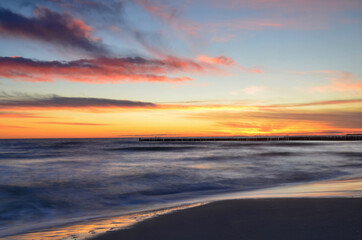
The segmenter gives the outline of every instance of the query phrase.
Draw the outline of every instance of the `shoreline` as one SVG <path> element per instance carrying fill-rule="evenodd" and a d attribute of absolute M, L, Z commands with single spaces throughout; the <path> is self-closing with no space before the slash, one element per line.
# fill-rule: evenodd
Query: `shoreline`
<path fill-rule="evenodd" d="M 359 226 L 362 221 L 362 198 L 262 198 L 260 199 L 240 199 L 216 201 L 203 205 L 186 209 L 155 217 L 137 223 L 129 228 L 108 232 L 87 239 L 94 240 L 115 240 L 120 239 L 124 240 L 141 239 L 190 239 L 206 239 L 210 240 L 223 239 L 343 239 L 362 239 L 362 231 Z"/>
<path fill-rule="evenodd" d="M 209 202 L 203 202 L 181 203 L 181 204 L 158 208 L 145 209 L 113 216 L 103 217 L 97 217 L 75 221 L 70 223 L 62 224 L 51 227 L 45 227 L 26 230 L 23 233 L 11 234 L 0 237 L 0 239 L 9 240 L 26 240 L 31 239 L 35 240 L 46 239 L 68 239 L 81 240 L 88 239 L 93 236 L 105 233 L 109 231 L 125 229 L 140 222 L 148 219 L 193 207 L 203 205 Z"/>
<path fill-rule="evenodd" d="M 156 219 L 160 216 L 165 214 L 167 215 L 193 208 L 218 202 L 246 200 L 255 201 L 266 199 L 356 199 L 360 199 L 362 204 L 362 178 L 359 176 L 353 179 L 345 179 L 321 181 L 308 183 L 284 186 L 277 186 L 272 188 L 260 189 L 243 192 L 235 192 L 205 196 L 194 199 L 187 200 L 166 206 L 155 207 L 113 216 L 105 217 L 97 217 L 86 220 L 77 221 L 73 223 L 35 230 L 13 235 L 4 236 L 4 239 L 11 240 L 42 239 L 91 239 L 95 236 L 101 236 L 110 231 L 123 231 L 123 229 L 135 226 L 140 223 L 154 218 Z"/>
<path fill-rule="evenodd" d="M 332 238 L 328 235 L 328 239 L 362 239 L 362 230 L 359 230 L 359 226 L 350 228 L 344 223 L 350 221 L 360 223 L 362 219 L 362 197 L 331 196 L 327 197 L 275 197 L 269 195 L 269 197 L 249 196 L 242 198 L 216 199 L 212 201 L 205 201 L 179 205 L 172 207 L 147 210 L 119 216 L 91 219 L 61 226 L 35 230 L 19 234 L 1 237 L 1 239 L 10 240 L 44 239 L 103 240 L 120 239 L 124 240 L 141 239 L 212 239 L 244 239 L 239 237 L 240 234 L 244 236 L 241 230 L 246 228 L 249 232 L 252 226 L 247 227 L 242 226 L 240 231 L 233 230 L 234 238 L 213 238 L 203 231 L 199 232 L 198 228 L 202 229 L 217 228 L 220 234 L 229 234 L 230 229 L 224 229 L 225 226 L 232 225 L 236 222 L 243 222 L 257 219 L 253 232 L 260 225 L 268 225 L 275 235 L 279 225 L 290 224 L 289 219 L 304 214 L 303 218 L 299 220 L 299 224 L 305 225 L 306 228 L 292 230 L 295 231 L 303 231 L 320 228 L 329 229 L 337 228 L 339 232 L 355 232 L 347 238 Z M 256 235 L 257 239 L 300 239 L 289 236 L 284 238 L 280 235 L 269 238 L 269 232 L 265 238 Z M 157 235 L 153 237 L 157 232 L 167 230 L 165 237 Z M 188 223 L 186 232 L 179 227 L 185 223 Z M 327 225 L 320 225 L 316 223 L 327 221 Z M 332 223 L 328 223 L 330 217 L 335 219 Z M 191 228 L 190 224 L 194 226 L 200 225 L 197 229 Z M 178 232 L 180 237 L 171 235 Z M 255 236 L 250 236 L 245 239 L 253 239 Z M 314 239 L 309 236 L 301 239 Z M 146 230 L 147 235 L 140 235 Z M 330 234 L 321 231 L 319 234 Z M 201 223 L 205 218 L 207 222 Z M 268 222 L 262 222 L 268 218 Z M 340 226 L 341 222 L 345 225 Z M 242 214 L 233 214 L 238 212 Z"/>

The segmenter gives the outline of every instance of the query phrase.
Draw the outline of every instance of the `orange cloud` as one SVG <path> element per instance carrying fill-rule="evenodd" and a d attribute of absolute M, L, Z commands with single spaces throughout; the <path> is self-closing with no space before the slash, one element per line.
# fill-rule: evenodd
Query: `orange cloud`
<path fill-rule="evenodd" d="M 197 57 L 197 60 L 201 62 L 212 64 L 222 65 L 226 65 L 227 66 L 235 64 L 235 62 L 231 59 L 224 56 L 213 57 L 209 57 L 204 55 L 200 55 L 202 56 Z"/>
<path fill-rule="evenodd" d="M 42 116 L 38 114 L 24 112 L 20 112 L 16 111 L 17 112 L 11 111 L 12 112 L 6 111 L 0 111 L 0 117 L 3 118 L 47 118 L 49 117 Z M 0 109 L 6 109 L 9 107 L 0 107 Z"/>
<path fill-rule="evenodd" d="M 268 110 L 284 108 L 289 109 L 287 108 L 304 107 L 309 107 L 327 105 L 334 105 L 349 104 L 353 104 L 362 103 L 362 99 L 338 99 L 336 100 L 320 101 L 301 103 L 295 103 L 281 104 L 277 104 L 260 106 L 259 105 L 260 109 L 270 109 Z"/>
<path fill-rule="evenodd" d="M 232 135 L 241 134 L 239 135 L 272 134 L 276 135 L 285 134 L 299 134 L 303 133 L 314 134 L 341 133 L 341 134 L 357 132 L 362 132 L 362 125 L 360 121 L 362 116 L 362 112 L 358 111 L 345 111 L 341 110 L 327 111 L 310 111 L 306 110 L 302 111 L 276 111 L 272 112 L 261 110 L 257 111 L 241 111 L 237 112 L 227 111 L 212 111 L 193 113 L 188 114 L 190 118 L 212 122 L 216 125 L 215 129 Z"/>
<path fill-rule="evenodd" d="M 207 102 L 155 103 L 136 101 L 95 98 L 81 98 L 63 97 L 54 95 L 46 96 L 35 95 L 29 96 L 19 94 L 15 95 L 3 94 L 0 98 L 0 117 L 5 116 L 2 123 L 5 127 L 1 130 L 0 137 L 74 137 L 115 137 L 119 135 L 153 135 L 164 134 L 168 136 L 255 135 L 316 134 L 334 134 L 357 133 L 362 132 L 361 118 L 362 114 L 358 104 L 362 102 L 362 99 L 344 99 L 302 103 L 266 105 L 262 106 L 254 105 L 250 102 L 237 102 L 220 104 Z M 324 109 L 316 109 L 315 106 L 329 106 Z M 144 124 L 146 118 L 148 124 Z"/>
<path fill-rule="evenodd" d="M 63 125 L 67 125 L 84 126 L 108 126 L 108 124 L 93 123 L 79 122 L 39 122 L 39 124 L 46 124 Z"/>
<path fill-rule="evenodd" d="M 342 99 L 340 100 L 335 100 L 325 101 L 321 101 L 306 103 L 302 103 L 291 105 L 294 106 L 298 107 L 309 106 L 328 105 L 348 104 L 355 103 L 362 103 L 362 99 L 348 99 L 344 100 Z"/>

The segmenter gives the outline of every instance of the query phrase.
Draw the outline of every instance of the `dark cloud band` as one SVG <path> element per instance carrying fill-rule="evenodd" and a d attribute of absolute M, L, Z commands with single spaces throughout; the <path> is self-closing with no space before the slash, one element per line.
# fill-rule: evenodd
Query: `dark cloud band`
<path fill-rule="evenodd" d="M 4 8 L 0 8 L 0 34 L 44 41 L 55 44 L 80 49 L 84 51 L 99 55 L 103 55 L 107 53 L 106 49 L 98 39 L 91 36 L 92 28 L 84 23 L 82 20 L 73 18 L 69 13 L 60 14 L 44 7 L 38 7 L 33 10 L 34 16 L 32 17 L 27 17 Z"/>
<path fill-rule="evenodd" d="M 122 81 L 137 82 L 179 82 L 192 79 L 185 77 L 169 77 L 168 74 L 194 71 L 201 72 L 206 71 L 206 68 L 192 60 L 170 57 L 163 59 L 147 59 L 139 57 L 130 58 L 108 58 L 82 59 L 74 61 L 39 61 L 31 59 L 19 57 L 0 57 L 0 77 L 24 81 L 45 81 L 63 80 L 75 82 L 100 83 L 113 83 Z"/>
<path fill-rule="evenodd" d="M 65 97 L 54 95 L 53 96 L 43 97 L 35 96 L 37 97 L 32 97 L 16 99 L 14 96 L 9 99 L 4 99 L 0 100 L 0 108 L 6 109 L 10 108 L 112 108 L 151 108 L 156 106 L 155 104 L 147 102 L 134 101 L 124 100 L 120 100 L 100 98 L 93 98 L 71 97 Z"/>

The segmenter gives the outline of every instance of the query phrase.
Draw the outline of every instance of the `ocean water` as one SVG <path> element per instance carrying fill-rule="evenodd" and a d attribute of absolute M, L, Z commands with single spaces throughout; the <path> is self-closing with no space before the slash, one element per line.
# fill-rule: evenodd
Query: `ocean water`
<path fill-rule="evenodd" d="M 240 193 L 286 186 L 291 186 L 329 181 L 358 181 L 354 189 L 338 188 L 339 196 L 349 196 L 362 197 L 361 181 L 362 175 L 362 142 L 227 142 L 140 142 L 136 139 L 35 139 L 31 140 L 0 140 L 0 237 L 66 224 L 91 218 L 113 216 L 146 209 L 158 208 L 196 199 L 233 193 Z"/>

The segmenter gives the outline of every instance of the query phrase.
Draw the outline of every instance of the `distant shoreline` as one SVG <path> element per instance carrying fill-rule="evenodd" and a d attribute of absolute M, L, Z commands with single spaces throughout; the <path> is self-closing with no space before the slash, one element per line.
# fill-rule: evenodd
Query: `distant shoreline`
<path fill-rule="evenodd" d="M 249 137 L 155 137 L 139 138 L 140 142 L 148 141 L 152 142 L 156 141 L 158 142 L 189 141 L 259 141 L 263 142 L 276 141 L 362 141 L 362 134 L 349 134 L 345 135 L 332 135 L 310 136 L 271 136 Z"/>

